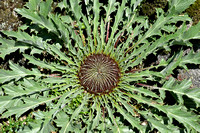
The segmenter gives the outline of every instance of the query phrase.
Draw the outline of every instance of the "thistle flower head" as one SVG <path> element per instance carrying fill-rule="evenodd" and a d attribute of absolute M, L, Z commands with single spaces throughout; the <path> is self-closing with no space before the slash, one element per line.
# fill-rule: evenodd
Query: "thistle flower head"
<path fill-rule="evenodd" d="M 87 92 L 94 94 L 106 94 L 112 91 L 117 85 L 119 81 L 120 75 L 120 70 L 116 61 L 108 56 L 103 54 L 92 54 L 87 57 L 81 65 L 80 70 L 78 75 L 82 86 L 84 87 Z"/>

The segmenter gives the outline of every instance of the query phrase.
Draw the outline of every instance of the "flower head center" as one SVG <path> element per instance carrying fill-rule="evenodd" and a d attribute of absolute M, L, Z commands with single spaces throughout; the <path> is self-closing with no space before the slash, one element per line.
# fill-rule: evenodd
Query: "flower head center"
<path fill-rule="evenodd" d="M 106 55 L 102 54 L 93 54 L 89 56 L 88 56 L 81 65 L 80 69 L 79 74 L 78 74 L 81 85 L 85 88 L 84 89 L 90 93 L 99 95 L 104 94 L 106 94 L 112 91 L 117 85 L 119 81 L 120 75 L 120 71 L 118 65 L 115 61 L 115 60 Z"/>

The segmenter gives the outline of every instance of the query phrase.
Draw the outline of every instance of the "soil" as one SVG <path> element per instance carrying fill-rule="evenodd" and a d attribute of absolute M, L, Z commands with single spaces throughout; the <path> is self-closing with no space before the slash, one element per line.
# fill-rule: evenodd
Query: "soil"
<path fill-rule="evenodd" d="M 2 0 L 4 1 L 0 1 L 0 31 L 3 30 L 15 30 L 13 31 L 17 30 L 17 29 L 22 23 L 22 21 L 21 21 L 19 16 L 15 11 L 16 8 L 22 8 L 25 3 L 25 1 L 21 0 Z"/>

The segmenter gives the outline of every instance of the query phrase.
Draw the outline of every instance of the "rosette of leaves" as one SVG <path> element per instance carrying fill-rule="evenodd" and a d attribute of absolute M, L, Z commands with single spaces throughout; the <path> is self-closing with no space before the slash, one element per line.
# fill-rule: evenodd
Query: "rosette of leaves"
<path fill-rule="evenodd" d="M 41 1 L 39 0 L 30 0 L 23 9 L 15 10 L 24 17 L 30 19 L 30 23 L 20 27 L 19 31 L 3 31 L 7 38 L 0 37 L 0 44 L 1 58 L 17 50 L 21 52 L 26 59 L 28 65 L 25 67 L 11 61 L 9 62 L 10 70 L 0 70 L 0 80 L 1 86 L 0 95 L 0 108 L 1 118 L 5 118 L 14 117 L 16 121 L 22 116 L 31 114 L 33 120 L 20 127 L 17 132 L 116 132 L 148 132 L 152 131 L 167 132 L 193 132 L 200 131 L 199 124 L 199 113 L 200 93 L 199 88 L 191 88 L 192 84 L 191 80 L 178 81 L 172 76 L 177 67 L 187 69 L 188 64 L 200 64 L 200 53 L 196 53 L 192 50 L 187 54 L 183 56 L 182 46 L 192 48 L 192 43 L 188 40 L 199 38 L 200 32 L 199 33 L 200 23 L 187 30 L 186 22 L 192 21 L 187 15 L 178 15 L 194 1 L 170 1 L 170 8 L 165 14 L 162 9 L 157 9 L 157 19 L 153 24 L 149 24 L 146 18 L 139 16 L 137 10 L 141 0 L 122 1 L 121 3 L 114 0 L 109 0 L 108 3 L 101 3 L 97 0 L 93 1 L 87 0 L 83 1 L 77 0 L 72 0 L 60 2 L 57 7 L 61 9 L 62 14 L 51 12 L 51 8 L 52 0 Z M 172 53 L 171 57 L 156 64 L 152 59 L 150 55 L 156 55 L 162 50 L 170 51 L 173 46 L 180 47 L 176 52 Z M 182 26 L 178 27 L 174 26 L 178 22 L 182 22 Z M 188 99 L 193 106 L 188 106 Z M 154 62 L 151 64 L 145 64 L 145 62 Z"/>

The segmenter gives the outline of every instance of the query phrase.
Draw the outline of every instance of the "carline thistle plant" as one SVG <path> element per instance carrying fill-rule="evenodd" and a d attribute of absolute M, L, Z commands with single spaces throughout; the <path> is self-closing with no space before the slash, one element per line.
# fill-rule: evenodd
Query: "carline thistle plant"
<path fill-rule="evenodd" d="M 0 117 L 6 119 L 11 117 L 17 121 L 22 116 L 31 116 L 32 120 L 19 127 L 15 132 L 59 132 L 63 133 L 70 132 L 117 132 L 121 133 L 128 132 L 200 132 L 199 106 L 200 100 L 200 92 L 198 88 L 192 88 L 192 84 L 191 79 L 180 81 L 173 77 L 174 72 L 177 68 L 188 69 L 188 64 L 200 64 L 200 53 L 196 53 L 193 49 L 193 44 L 189 41 L 192 39 L 199 39 L 200 31 L 200 24 L 193 26 L 188 29 L 186 24 L 191 21 L 187 14 L 180 14 L 194 2 L 194 0 L 181 1 L 179 0 L 169 0 L 169 9 L 166 13 L 161 9 L 157 9 L 157 18 L 153 24 L 148 22 L 148 17 L 138 15 L 139 6 L 142 0 L 124 0 L 121 2 L 114 0 L 103 2 L 87 0 L 83 1 L 79 0 L 64 0 L 57 3 L 58 12 L 52 10 L 53 0 L 31 0 L 21 9 L 15 11 L 28 21 L 16 31 L 1 31 L 4 37 L 0 37 L 0 57 L 4 59 L 12 53 L 18 50 L 23 56 L 26 62 L 26 67 L 14 62 L 9 61 L 10 70 L 0 69 L 0 80 L 1 86 L 0 95 Z M 157 63 L 151 60 L 152 55 L 156 56 L 163 50 L 172 52 L 171 56 L 167 59 L 162 59 Z M 190 48 L 190 50 L 186 55 L 183 50 L 184 46 Z M 174 47 L 178 48 L 176 52 L 171 49 Z M 177 22 L 181 23 L 181 26 L 176 26 Z M 144 63 L 148 61 L 153 64 Z"/>

